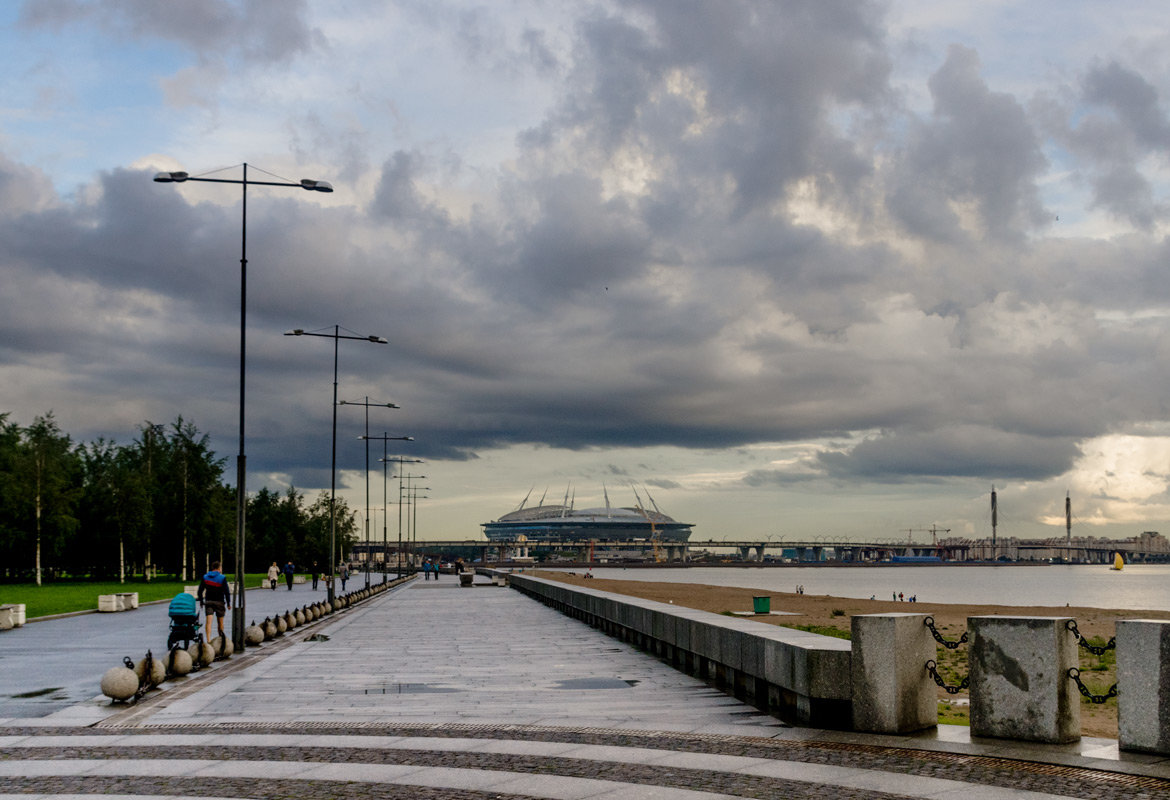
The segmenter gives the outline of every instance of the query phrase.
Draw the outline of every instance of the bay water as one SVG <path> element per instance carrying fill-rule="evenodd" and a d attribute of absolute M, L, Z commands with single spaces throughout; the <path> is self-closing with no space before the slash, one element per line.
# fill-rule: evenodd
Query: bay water
<path fill-rule="evenodd" d="M 934 565 L 892 566 L 882 565 L 838 567 L 829 566 L 644 568 L 594 567 L 591 572 L 598 578 L 625 580 L 700 584 L 759 589 L 763 592 L 793 592 L 803 585 L 805 594 L 886 600 L 901 592 L 907 599 L 914 594 L 919 602 L 1019 606 L 1080 606 L 1109 609 L 1170 611 L 1170 564 L 1127 565 L 1119 572 L 1102 565 L 1036 565 L 968 566 Z"/>

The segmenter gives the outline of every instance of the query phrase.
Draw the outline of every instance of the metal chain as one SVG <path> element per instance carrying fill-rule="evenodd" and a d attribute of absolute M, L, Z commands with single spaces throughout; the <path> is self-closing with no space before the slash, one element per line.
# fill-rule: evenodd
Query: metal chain
<path fill-rule="evenodd" d="M 1076 683 L 1078 689 L 1083 696 L 1087 698 L 1094 704 L 1103 704 L 1109 699 L 1118 696 L 1118 688 L 1116 683 L 1111 686 L 1104 695 L 1095 695 L 1089 689 L 1080 679 L 1080 670 L 1076 668 L 1069 668 L 1067 675 Z"/>
<path fill-rule="evenodd" d="M 143 673 L 139 680 L 139 687 L 135 694 L 136 699 L 145 696 L 148 691 L 156 687 L 156 685 L 153 680 L 153 658 L 152 653 L 149 649 L 145 655 L 143 663 Z"/>
<path fill-rule="evenodd" d="M 943 689 L 949 694 L 956 694 L 968 688 L 970 681 L 969 675 L 964 677 L 958 686 L 947 685 L 937 670 L 937 663 L 933 660 L 928 660 L 925 665 L 926 668 L 938 686 Z"/>
<path fill-rule="evenodd" d="M 968 642 L 968 633 L 964 631 L 959 640 L 952 642 L 945 640 L 935 626 L 933 617 L 927 616 L 924 620 L 925 626 L 929 628 L 935 640 L 946 648 L 951 650 L 956 649 L 962 644 Z"/>
<path fill-rule="evenodd" d="M 1105 645 L 1101 646 L 1095 646 L 1088 643 L 1088 641 L 1079 631 L 1075 620 L 1069 620 L 1066 624 L 1066 628 L 1073 634 L 1080 647 L 1095 655 L 1100 656 L 1116 647 L 1116 637 L 1111 637 Z"/>

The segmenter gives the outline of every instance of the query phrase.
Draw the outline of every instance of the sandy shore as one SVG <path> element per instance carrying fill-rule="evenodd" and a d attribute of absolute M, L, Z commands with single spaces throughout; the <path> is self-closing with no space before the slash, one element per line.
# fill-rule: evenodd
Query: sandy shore
<path fill-rule="evenodd" d="M 967 617 L 989 615 L 1034 616 L 1068 616 L 1074 618 L 1083 637 L 1107 640 L 1114 635 L 1116 621 L 1120 619 L 1170 619 L 1170 611 L 1135 611 L 1064 606 L 1060 607 L 918 603 L 856 599 L 687 583 L 664 583 L 594 578 L 586 579 L 580 574 L 535 570 L 534 575 L 553 580 L 718 613 L 752 611 L 755 596 L 769 596 L 772 612 L 786 612 L 779 615 L 755 615 L 750 618 L 761 623 L 797 627 L 831 628 L 848 633 L 853 615 L 898 612 L 926 613 L 934 617 L 937 629 L 948 639 L 957 639 L 966 628 Z M 1085 701 L 1082 706 L 1082 731 L 1084 735 L 1117 738 L 1116 699 L 1102 705 L 1093 705 Z M 1102 694 L 1116 679 L 1111 659 L 1100 660 L 1082 651 L 1082 668 L 1087 686 Z M 940 649 L 939 662 L 958 674 L 965 671 L 965 648 L 960 648 L 957 657 Z M 947 709 L 946 721 L 961 723 L 965 720 L 963 694 L 954 696 L 960 702 Z M 940 689 L 940 701 L 953 699 Z"/>

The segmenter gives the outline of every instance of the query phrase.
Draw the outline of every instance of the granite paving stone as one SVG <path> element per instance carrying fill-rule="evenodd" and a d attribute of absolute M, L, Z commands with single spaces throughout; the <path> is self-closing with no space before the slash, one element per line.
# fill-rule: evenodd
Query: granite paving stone
<path fill-rule="evenodd" d="M 602 800 L 693 800 L 730 797 L 887 800 L 900 797 L 1035 800 L 1057 798 L 1170 800 L 1166 758 L 1119 756 L 1115 742 L 1100 740 L 1059 747 L 972 740 L 967 732 L 946 727 L 931 735 L 881 736 L 792 728 L 641 651 L 510 590 L 485 586 L 462 590 L 453 581 L 418 583 L 387 592 L 196 675 L 164 686 L 133 706 L 111 705 L 105 698 L 55 698 L 36 705 L 2 701 L 23 684 L 0 675 L 0 753 L 0 800 L 16 797 L 169 797 L 190 794 L 191 780 L 213 782 L 206 797 L 316 800 L 343 796 L 459 800 L 524 797 Z M 63 663 L 54 655 L 50 672 L 75 687 L 86 684 L 79 676 L 57 673 Z M 89 620 L 92 626 L 113 625 L 126 612 Z M 39 640 L 47 640 L 55 622 L 44 622 Z M 58 628 L 65 643 L 75 622 Z"/>

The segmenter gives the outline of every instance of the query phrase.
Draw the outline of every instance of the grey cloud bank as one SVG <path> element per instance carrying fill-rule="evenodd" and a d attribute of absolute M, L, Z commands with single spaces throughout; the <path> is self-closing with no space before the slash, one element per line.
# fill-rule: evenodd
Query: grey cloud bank
<path fill-rule="evenodd" d="M 1170 137 L 1167 27 L 1130 32 L 1143 46 L 1085 51 L 1060 68 L 997 81 L 995 36 L 949 38 L 947 29 L 896 27 L 886 4 L 641 2 L 479 7 L 461 3 L 356 4 L 346 19 L 326 3 L 223 2 L 193 9 L 81 1 L 26 5 L 12 26 L 33 35 L 26 53 L 46 60 L 48 43 L 89 42 L 89 21 L 118 37 L 132 55 L 94 66 L 114 79 L 140 60 L 150 77 L 132 95 L 8 109 L 0 142 L 0 408 L 24 423 L 50 408 L 74 436 L 128 438 L 138 423 L 183 415 L 211 433 L 220 454 L 234 450 L 240 217 L 238 189 L 153 184 L 153 170 L 252 162 L 285 175 L 330 179 L 338 190 L 327 198 L 255 188 L 249 192 L 249 466 L 256 479 L 327 487 L 332 354 L 326 343 L 282 339 L 285 329 L 341 325 L 390 339 L 389 348 L 340 347 L 341 398 L 398 403 L 403 410 L 370 415 L 370 432 L 413 435 L 408 453 L 461 476 L 448 495 L 451 535 L 509 509 L 530 485 L 602 478 L 607 470 L 653 485 L 696 517 L 728 503 L 755 507 L 744 533 L 762 533 L 824 510 L 826 528 L 870 535 L 895 533 L 897 516 L 832 520 L 833 507 L 893 486 L 920 485 L 901 509 L 906 518 L 981 534 L 975 498 L 992 483 L 1010 483 L 1020 535 L 1043 534 L 1047 510 L 1071 487 L 1100 531 L 1128 535 L 1168 520 L 1166 197 L 1165 146 Z M 95 144 L 84 155 L 91 177 L 70 188 L 53 175 L 67 157 L 28 146 L 32 112 L 76 125 L 92 103 L 135 108 L 152 135 L 132 159 L 112 160 Z M 611 455 L 660 448 L 687 450 L 694 458 L 615 461 Z M 364 451 L 355 444 L 338 450 L 344 470 L 362 470 Z M 362 432 L 361 411 L 341 410 L 346 443 Z M 763 465 L 740 447 L 792 448 Z M 26 68 L 21 79 L 33 86 L 70 81 Z M 252 32 L 238 43 L 214 47 L 237 25 Z M 192 105 L 174 95 L 180 82 L 200 98 Z M 116 123 L 130 137 L 136 113 Z"/>

